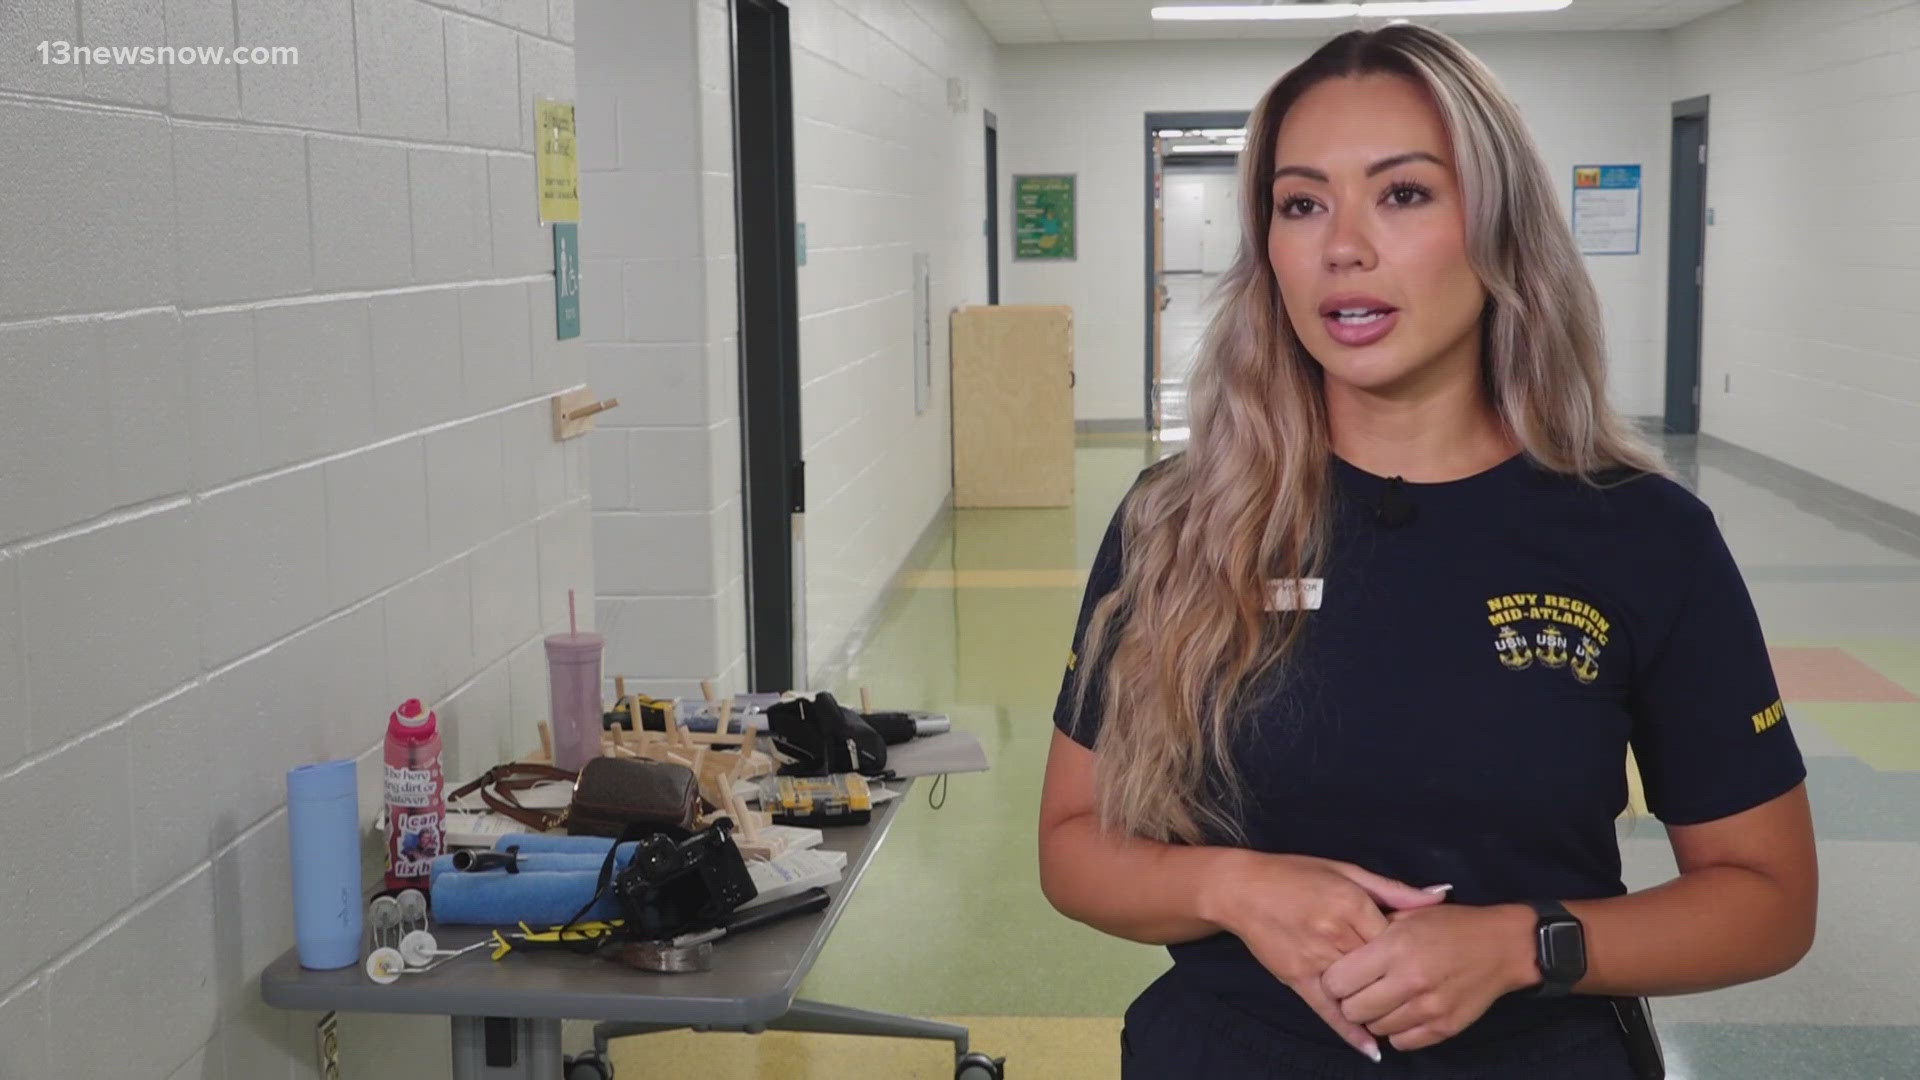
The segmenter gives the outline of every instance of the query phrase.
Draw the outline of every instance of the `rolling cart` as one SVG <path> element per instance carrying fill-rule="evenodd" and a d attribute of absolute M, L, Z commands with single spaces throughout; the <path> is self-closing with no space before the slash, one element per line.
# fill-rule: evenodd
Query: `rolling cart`
<path fill-rule="evenodd" d="M 830 829 L 822 846 L 849 853 L 843 880 L 827 888 L 832 900 L 824 911 L 772 924 L 715 947 L 711 971 L 670 974 L 639 972 L 607 959 L 550 951 L 513 954 L 496 963 L 481 950 L 422 975 L 405 975 L 389 985 L 374 984 L 359 966 L 333 971 L 306 971 L 291 948 L 262 972 L 261 995 L 270 1006 L 299 1010 L 449 1015 L 454 1080 L 609 1080 L 614 1076 L 605 1051 L 611 1039 L 633 1034 L 682 1029 L 750 1032 L 785 1030 L 940 1039 L 955 1045 L 955 1080 L 1003 1080 L 1005 1062 L 971 1050 L 965 1027 L 796 999 L 796 991 L 818 955 L 912 785 L 900 797 L 877 806 L 868 824 Z M 594 1050 L 570 1059 L 561 1054 L 561 1023 L 564 1019 L 597 1020 Z M 460 948 L 487 935 L 478 928 L 439 927 L 435 932 L 445 948 Z"/>

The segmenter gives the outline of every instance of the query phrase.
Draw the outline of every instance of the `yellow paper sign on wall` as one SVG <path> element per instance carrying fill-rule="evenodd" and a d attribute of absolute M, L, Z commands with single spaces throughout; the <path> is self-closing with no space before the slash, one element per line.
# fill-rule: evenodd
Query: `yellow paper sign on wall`
<path fill-rule="evenodd" d="M 578 180 L 579 176 L 575 126 L 575 107 L 573 103 L 536 97 L 536 121 L 538 140 L 536 148 L 540 217 L 541 222 L 579 222 Z"/>

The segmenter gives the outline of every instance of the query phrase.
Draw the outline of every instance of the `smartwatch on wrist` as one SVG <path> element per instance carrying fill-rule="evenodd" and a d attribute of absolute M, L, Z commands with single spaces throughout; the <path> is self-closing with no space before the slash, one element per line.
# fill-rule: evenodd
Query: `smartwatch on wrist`
<path fill-rule="evenodd" d="M 1537 916 L 1535 932 L 1536 960 L 1542 981 L 1531 993 L 1538 997 L 1555 997 L 1567 995 L 1586 973 L 1587 963 L 1583 924 L 1558 901 L 1532 901 L 1531 905 Z"/>

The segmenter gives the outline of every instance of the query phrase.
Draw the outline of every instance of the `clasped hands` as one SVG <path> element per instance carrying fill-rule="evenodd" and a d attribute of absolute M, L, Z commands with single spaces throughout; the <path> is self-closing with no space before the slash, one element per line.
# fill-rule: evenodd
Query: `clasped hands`
<path fill-rule="evenodd" d="M 1531 934 L 1534 914 L 1526 905 L 1472 906 L 1445 903 L 1447 885 L 1420 889 L 1335 860 L 1247 851 L 1226 875 L 1217 922 L 1242 940 L 1263 966 L 1296 992 L 1334 1031 L 1368 1057 L 1380 1060 L 1377 1039 L 1386 1039 L 1397 1050 L 1415 1050 L 1445 1041 L 1479 1018 L 1498 996 L 1538 983 Z"/>

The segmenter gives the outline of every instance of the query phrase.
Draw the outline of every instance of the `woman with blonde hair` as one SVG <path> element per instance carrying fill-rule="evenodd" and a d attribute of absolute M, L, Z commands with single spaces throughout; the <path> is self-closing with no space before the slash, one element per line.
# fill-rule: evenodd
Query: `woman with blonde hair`
<path fill-rule="evenodd" d="M 1447 1077 L 1614 1080 L 1659 1072 L 1623 1026 L 1639 996 L 1703 991 L 1782 972 L 1813 940 L 1817 873 L 1802 762 L 1789 729 L 1751 600 L 1709 509 L 1675 482 L 1607 404 L 1599 307 L 1540 155 L 1513 104 L 1486 66 L 1444 34 L 1406 24 L 1341 35 L 1277 81 L 1253 111 L 1241 167 L 1242 241 L 1201 350 L 1189 449 L 1145 471 L 1123 501 L 1095 559 L 1056 713 L 1039 823 L 1042 886 L 1058 911 L 1112 935 L 1168 946 L 1174 964 L 1127 1009 L 1122 1037 L 1124 1077 Z M 1627 804 L 1627 747 L 1633 748 L 1650 809 L 1666 824 L 1680 875 L 1653 889 L 1625 892 L 1614 823 Z"/>

